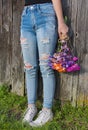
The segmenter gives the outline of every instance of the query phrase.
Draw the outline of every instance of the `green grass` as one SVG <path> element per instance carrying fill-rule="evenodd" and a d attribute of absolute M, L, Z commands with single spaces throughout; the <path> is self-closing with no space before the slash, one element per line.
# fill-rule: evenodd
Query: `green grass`
<path fill-rule="evenodd" d="M 54 114 L 54 118 L 53 121 L 49 122 L 45 125 L 43 127 L 33 128 L 28 125 L 24 126 L 22 123 L 22 116 L 24 112 L 27 107 L 27 101 L 26 97 L 24 97 L 18 96 L 9 92 L 9 88 L 5 86 L 1 86 L 0 89 L 0 130 L 88 130 L 88 108 L 87 106 L 83 107 L 72 107 L 70 103 L 65 104 L 62 108 L 60 106 L 60 102 L 58 100 L 54 102 L 53 110 Z M 39 111 L 42 107 L 41 102 L 38 100 L 36 104 Z"/>

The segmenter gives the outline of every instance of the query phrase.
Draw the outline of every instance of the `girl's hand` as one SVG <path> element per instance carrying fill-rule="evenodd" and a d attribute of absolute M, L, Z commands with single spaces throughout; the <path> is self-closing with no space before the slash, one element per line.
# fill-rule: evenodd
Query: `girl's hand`
<path fill-rule="evenodd" d="M 67 25 L 63 22 L 61 24 L 60 22 L 58 28 L 59 38 L 62 39 L 68 38 L 68 34 L 67 34 L 69 29 Z"/>

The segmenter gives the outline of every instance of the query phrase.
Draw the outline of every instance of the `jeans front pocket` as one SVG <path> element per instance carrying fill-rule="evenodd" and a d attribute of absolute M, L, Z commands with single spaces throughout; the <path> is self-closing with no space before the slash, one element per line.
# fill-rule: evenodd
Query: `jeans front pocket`
<path fill-rule="evenodd" d="M 46 4 L 41 4 L 40 7 L 40 11 L 41 15 L 50 16 L 55 15 L 55 11 L 53 7 L 53 4 L 51 3 L 44 3 Z"/>

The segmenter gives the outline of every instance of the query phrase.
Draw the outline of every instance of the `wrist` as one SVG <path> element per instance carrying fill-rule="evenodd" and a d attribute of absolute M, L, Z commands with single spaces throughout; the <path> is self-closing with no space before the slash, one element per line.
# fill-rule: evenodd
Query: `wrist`
<path fill-rule="evenodd" d="M 60 19 L 62 20 L 58 20 L 58 24 L 60 25 L 65 23 L 64 19 Z"/>
<path fill-rule="evenodd" d="M 64 23 L 64 19 L 63 15 L 57 15 L 58 23 Z"/>

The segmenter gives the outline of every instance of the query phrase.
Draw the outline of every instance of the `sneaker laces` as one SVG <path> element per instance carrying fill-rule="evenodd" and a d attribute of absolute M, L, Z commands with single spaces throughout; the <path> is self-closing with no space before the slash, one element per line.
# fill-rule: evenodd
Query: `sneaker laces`
<path fill-rule="evenodd" d="M 42 121 L 43 121 L 43 118 L 44 120 L 47 113 L 47 110 L 41 110 L 38 115 L 38 118 L 36 120 L 37 122 Z"/>
<path fill-rule="evenodd" d="M 31 118 L 31 116 L 32 116 L 35 109 L 36 108 L 30 107 L 29 108 L 28 107 L 26 111 L 25 111 L 23 116 L 25 117 L 23 118 L 29 118 L 29 114 Z"/>

